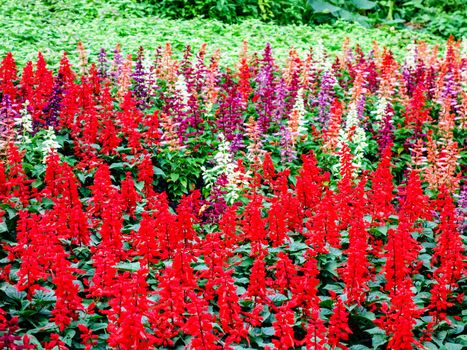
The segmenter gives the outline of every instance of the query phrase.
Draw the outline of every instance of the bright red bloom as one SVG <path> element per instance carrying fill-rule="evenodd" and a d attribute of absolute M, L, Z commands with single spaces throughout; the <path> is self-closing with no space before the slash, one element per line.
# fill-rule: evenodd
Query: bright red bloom
<path fill-rule="evenodd" d="M 333 313 L 330 319 L 328 329 L 328 343 L 333 350 L 336 346 L 342 349 L 348 349 L 345 345 L 340 342 L 349 340 L 349 336 L 352 332 L 349 326 L 348 321 L 349 315 L 344 304 L 340 298 L 334 296 L 335 300 L 335 306 L 333 310 Z"/>
<path fill-rule="evenodd" d="M 8 95 L 11 100 L 15 100 L 18 92 L 15 85 L 18 78 L 17 75 L 17 68 L 16 63 L 11 52 L 9 52 L 2 61 L 0 65 L 0 90 L 3 96 Z"/>
<path fill-rule="evenodd" d="M 275 332 L 274 336 L 279 338 L 278 339 L 274 338 L 272 341 L 276 349 L 287 350 L 294 347 L 295 344 L 293 327 L 294 323 L 294 312 L 286 307 L 281 307 L 276 314 L 276 320 L 273 324 Z"/>
<path fill-rule="evenodd" d="M 85 345 L 85 350 L 91 350 L 94 345 L 97 345 L 98 341 L 97 342 L 98 336 L 98 335 L 93 334 L 92 330 L 89 329 L 89 328 L 82 324 L 78 324 L 78 329 L 80 330 L 81 334 L 80 336 L 82 344 Z"/>
<path fill-rule="evenodd" d="M 135 184 L 130 172 L 126 172 L 126 177 L 121 183 L 121 197 L 125 211 L 129 213 L 134 219 L 135 216 L 135 211 L 137 203 L 141 198 L 137 192 L 135 186 Z"/>

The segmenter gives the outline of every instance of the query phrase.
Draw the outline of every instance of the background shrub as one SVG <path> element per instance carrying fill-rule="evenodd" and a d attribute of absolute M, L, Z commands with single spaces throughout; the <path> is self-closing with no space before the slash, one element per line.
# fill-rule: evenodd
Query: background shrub
<path fill-rule="evenodd" d="M 359 23 L 365 26 L 371 26 L 390 25 L 425 31 L 434 34 L 446 37 L 452 35 L 459 38 L 466 35 L 467 21 L 467 13 L 465 2 L 461 0 L 438 1 L 434 0 L 209 0 L 205 1 L 199 0 L 137 0 L 148 5 L 156 14 L 178 19 L 189 19 L 200 17 L 215 19 L 228 23 L 235 23 L 246 18 L 256 18 L 282 25 L 291 24 L 312 24 L 333 23 L 339 19 Z"/>

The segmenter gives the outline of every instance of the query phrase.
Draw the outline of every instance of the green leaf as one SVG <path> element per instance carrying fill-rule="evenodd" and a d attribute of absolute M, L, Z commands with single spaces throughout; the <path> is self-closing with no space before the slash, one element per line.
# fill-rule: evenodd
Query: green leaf
<path fill-rule="evenodd" d="M 6 222 L 2 221 L 1 223 L 0 221 L 0 233 L 7 232 L 8 230 L 8 228 Z"/>
<path fill-rule="evenodd" d="M 368 10 L 373 8 L 376 6 L 376 2 L 371 1 L 367 0 L 351 0 L 351 1 L 356 8 L 362 10 Z"/>
<path fill-rule="evenodd" d="M 462 344 L 459 344 L 447 342 L 444 345 L 446 349 L 447 350 L 462 350 L 464 348 Z"/>
<path fill-rule="evenodd" d="M 117 264 L 113 267 L 119 270 L 126 271 L 135 272 L 139 270 L 140 270 L 140 263 L 138 262 L 122 262 Z"/>
<path fill-rule="evenodd" d="M 340 10 L 341 10 L 341 8 L 333 5 L 332 4 L 325 1 L 319 0 L 309 0 L 309 3 L 315 12 L 326 13 L 334 13 Z"/>
<path fill-rule="evenodd" d="M 91 323 L 89 328 L 93 331 L 95 332 L 99 330 L 106 329 L 108 325 L 106 324 L 108 323 Z"/>
<path fill-rule="evenodd" d="M 125 163 L 121 162 L 117 162 L 119 163 L 112 163 L 109 167 L 109 169 L 123 169 L 125 167 Z"/>
<path fill-rule="evenodd" d="M 13 209 L 8 207 L 4 209 L 8 214 L 8 219 L 10 219 L 10 220 L 14 218 L 17 214 L 17 212 Z"/>
<path fill-rule="evenodd" d="M 358 345 L 354 345 L 349 348 L 351 350 L 368 350 L 371 349 L 363 345 L 359 344 Z"/>
<path fill-rule="evenodd" d="M 144 187 L 144 182 L 142 181 L 136 181 L 135 184 L 135 188 L 140 191 L 143 191 Z"/>
<path fill-rule="evenodd" d="M 332 309 L 334 304 L 333 300 L 332 299 L 328 297 L 328 299 L 324 300 L 322 300 L 319 304 L 321 308 L 330 309 Z"/>
<path fill-rule="evenodd" d="M 424 222 L 423 223 L 423 227 L 427 228 L 431 228 L 432 229 L 436 227 L 437 225 L 437 223 L 435 222 L 430 221 L 426 221 Z"/>
<path fill-rule="evenodd" d="M 245 294 L 247 290 L 243 287 L 239 286 L 236 289 L 236 294 L 240 296 L 241 295 Z"/>
<path fill-rule="evenodd" d="M 30 185 L 34 188 L 37 188 L 41 186 L 42 185 L 42 181 L 38 179 L 37 179 Z"/>
<path fill-rule="evenodd" d="M 81 183 L 85 183 L 86 179 L 86 175 L 82 173 L 77 173 L 76 175 L 79 180 Z"/>
<path fill-rule="evenodd" d="M 282 294 L 278 293 L 276 294 L 275 295 L 271 297 L 271 301 L 274 303 L 280 303 L 287 300 L 288 298 Z"/>
<path fill-rule="evenodd" d="M 155 166 L 153 166 L 153 170 L 155 175 L 159 175 L 164 177 L 166 176 L 163 170 Z"/>
<path fill-rule="evenodd" d="M 442 345 L 447 335 L 447 332 L 445 331 L 440 331 L 437 336 L 432 339 L 439 345 Z"/>
<path fill-rule="evenodd" d="M 54 204 L 54 201 L 52 199 L 48 198 L 43 198 L 42 200 L 42 204 L 47 208 L 52 208 Z"/>
<path fill-rule="evenodd" d="M 378 346 L 384 345 L 388 340 L 387 335 L 377 334 L 372 337 L 372 345 L 375 350 Z"/>
<path fill-rule="evenodd" d="M 200 263 L 193 267 L 193 270 L 196 271 L 205 271 L 209 269 L 205 263 Z"/>
<path fill-rule="evenodd" d="M 26 298 L 26 292 L 22 291 L 21 292 L 16 289 L 17 288 L 7 283 L 5 283 L 0 289 L 1 290 L 3 290 L 7 297 L 12 300 L 15 301 L 20 301 Z"/>
<path fill-rule="evenodd" d="M 249 268 L 251 267 L 253 263 L 253 259 L 250 257 L 245 257 L 239 266 Z"/>
<path fill-rule="evenodd" d="M 419 259 L 424 263 L 422 264 L 429 268 L 430 266 L 431 256 L 428 254 L 421 254 L 419 257 Z"/>
<path fill-rule="evenodd" d="M 455 339 L 455 340 L 460 342 L 463 345 L 467 347 L 467 335 L 463 334 L 464 335 L 457 336 Z"/>
<path fill-rule="evenodd" d="M 237 278 L 235 279 L 235 283 L 238 284 L 247 285 L 249 283 L 249 279 L 246 277 L 240 277 L 242 278 Z"/>
<path fill-rule="evenodd" d="M 76 331 L 72 329 L 68 329 L 66 332 L 65 336 L 61 338 L 64 343 L 70 347 L 71 347 L 72 343 L 72 340 L 76 333 Z"/>
<path fill-rule="evenodd" d="M 41 305 L 46 304 L 51 304 L 55 302 L 56 301 L 56 297 L 53 291 L 48 291 L 48 292 L 41 290 L 37 290 L 34 295 L 33 299 L 35 303 L 37 303 Z"/>
<path fill-rule="evenodd" d="M 386 236 L 388 232 L 388 226 L 386 225 L 382 226 L 378 226 L 374 228 L 374 229 L 380 233 L 384 236 Z"/>
<path fill-rule="evenodd" d="M 294 241 L 290 246 L 289 250 L 292 252 L 295 252 L 304 250 L 308 249 L 308 245 L 304 243 L 296 241 Z"/>
<path fill-rule="evenodd" d="M 337 294 L 341 294 L 343 290 L 343 289 L 340 285 L 336 284 L 332 284 L 330 283 L 323 286 L 323 290 L 324 289 L 335 292 Z"/>
<path fill-rule="evenodd" d="M 386 334 L 384 330 L 378 327 L 373 327 L 375 328 L 372 328 L 364 331 L 372 335 L 382 335 Z"/>
<path fill-rule="evenodd" d="M 454 325 L 452 329 L 448 330 L 448 333 L 451 334 L 462 334 L 460 333 L 464 332 L 465 326 L 461 324 L 456 324 L 458 325 Z"/>
<path fill-rule="evenodd" d="M 273 336 L 275 333 L 274 327 L 262 327 L 261 330 L 264 335 L 269 336 Z"/>

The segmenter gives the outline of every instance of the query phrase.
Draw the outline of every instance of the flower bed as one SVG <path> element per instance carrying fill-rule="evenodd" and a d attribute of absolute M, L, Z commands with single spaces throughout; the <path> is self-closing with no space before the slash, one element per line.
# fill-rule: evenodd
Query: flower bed
<path fill-rule="evenodd" d="M 463 334 L 466 321 L 465 241 L 467 190 L 465 182 L 467 121 L 467 59 L 459 42 L 449 40 L 442 55 L 422 42 L 410 47 L 403 62 L 396 61 L 389 50 L 376 46 L 368 54 L 344 44 L 341 54 L 331 60 L 319 45 L 302 58 L 292 49 L 284 67 L 276 65 L 270 45 L 261 53 L 250 54 L 244 44 L 235 71 L 219 67 L 219 52 L 206 59 L 204 46 L 195 54 L 188 47 L 181 61 L 174 59 L 170 45 L 158 50 L 155 59 L 145 59 L 142 47 L 135 57 L 124 55 L 118 46 L 110 56 L 103 49 L 96 64 L 89 63 L 83 46 L 79 46 L 80 66 L 72 67 L 64 54 L 58 72 L 49 71 L 41 54 L 19 73 L 11 53 L 0 64 L 1 127 L 0 196 L 0 346 L 9 349 L 141 349 L 186 347 L 196 349 L 296 348 L 317 349 L 396 349 L 429 348 L 462 349 L 467 343 Z"/>

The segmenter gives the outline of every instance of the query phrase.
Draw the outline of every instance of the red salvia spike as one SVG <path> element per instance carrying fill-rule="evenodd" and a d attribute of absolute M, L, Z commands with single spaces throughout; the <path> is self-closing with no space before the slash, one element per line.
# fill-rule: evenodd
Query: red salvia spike
<path fill-rule="evenodd" d="M 58 73 L 59 73 L 64 83 L 65 89 L 72 84 L 76 78 L 76 75 L 74 71 L 73 71 L 68 59 L 66 52 L 64 52 L 62 58 L 60 62 L 60 65 Z"/>
<path fill-rule="evenodd" d="M 385 149 L 382 155 L 382 159 L 378 166 L 378 167 L 371 177 L 372 186 L 371 191 L 368 195 L 369 196 L 368 201 L 371 211 L 372 221 L 377 225 L 385 225 L 390 215 L 394 214 L 395 209 L 392 201 L 394 198 L 394 193 L 393 177 L 391 171 L 391 151 L 392 145 L 390 144 Z"/>
<path fill-rule="evenodd" d="M 16 85 L 18 80 L 16 63 L 11 52 L 9 52 L 5 57 L 0 64 L 0 92 L 4 95 L 8 95 L 12 101 L 15 101 L 18 93 Z"/>

